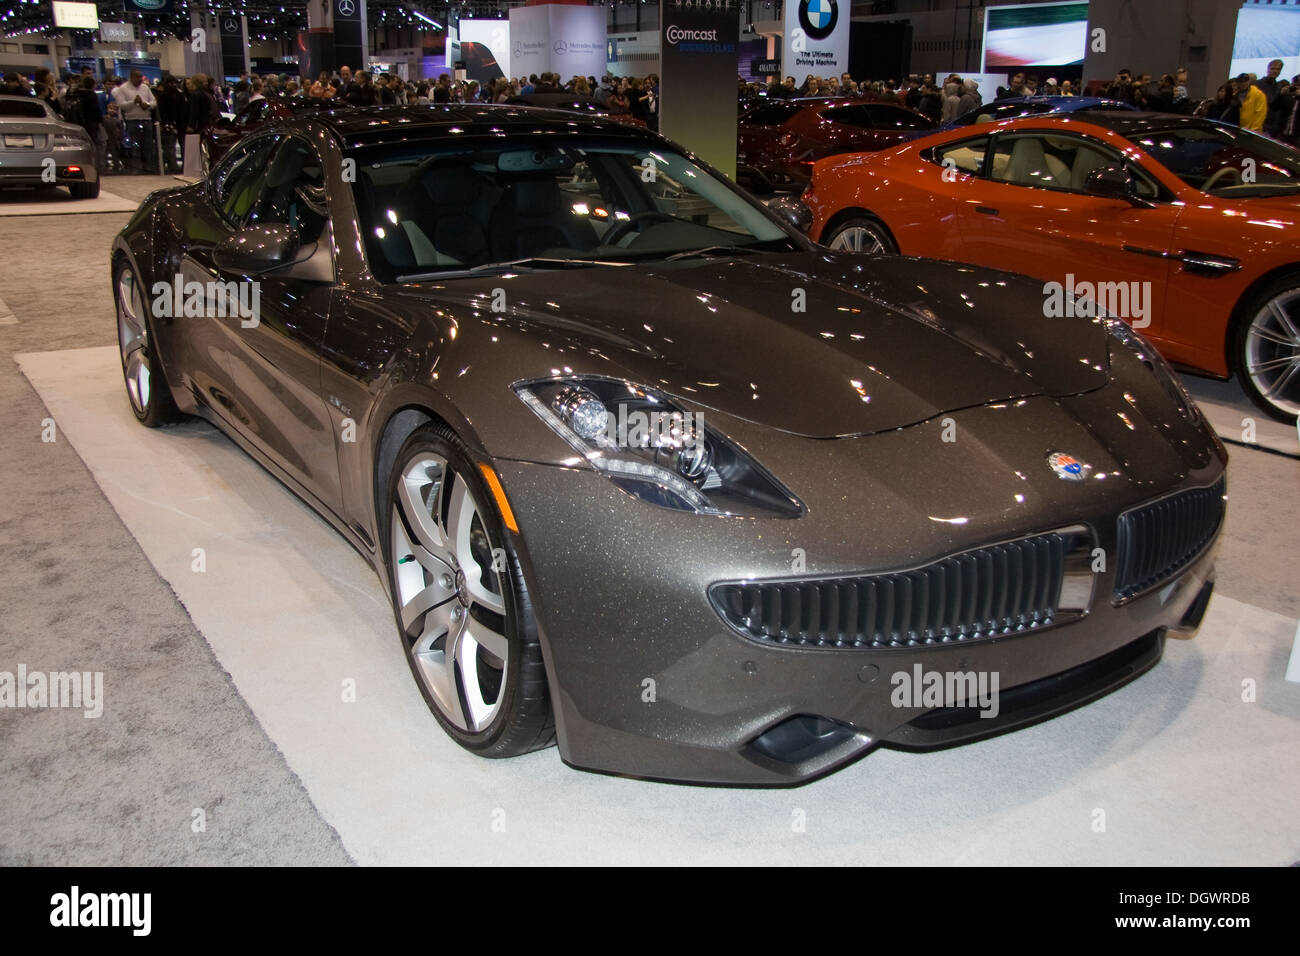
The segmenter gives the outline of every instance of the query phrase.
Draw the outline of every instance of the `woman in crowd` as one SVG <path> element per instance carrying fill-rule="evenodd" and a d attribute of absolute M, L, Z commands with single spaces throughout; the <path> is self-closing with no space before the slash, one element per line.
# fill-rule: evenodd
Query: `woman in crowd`
<path fill-rule="evenodd" d="M 1235 90 L 1231 84 L 1225 84 L 1220 86 L 1213 100 L 1206 105 L 1204 115 L 1212 119 L 1216 119 L 1228 123 L 1237 124 L 1240 118 L 1240 106 L 1236 99 Z"/>

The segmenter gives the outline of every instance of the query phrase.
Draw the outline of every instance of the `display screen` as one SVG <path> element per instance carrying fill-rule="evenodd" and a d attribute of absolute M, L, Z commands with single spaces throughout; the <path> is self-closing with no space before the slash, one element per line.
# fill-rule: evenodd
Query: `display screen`
<path fill-rule="evenodd" d="M 62 28 L 96 30 L 99 26 L 99 22 L 96 3 L 66 2 L 59 0 L 54 0 L 52 5 L 53 9 L 54 26 Z"/>
<path fill-rule="evenodd" d="M 1248 2 L 1239 11 L 1232 59 L 1229 74 L 1234 77 L 1244 72 L 1262 77 L 1266 75 L 1269 62 L 1280 58 L 1284 63 L 1282 76 L 1288 79 L 1300 72 L 1300 7 L 1271 5 Z"/>
<path fill-rule="evenodd" d="M 1089 5 L 1086 1 L 1042 4 L 1025 4 L 990 7 L 986 9 L 983 72 L 1023 67 L 1082 64 L 1087 46 Z"/>

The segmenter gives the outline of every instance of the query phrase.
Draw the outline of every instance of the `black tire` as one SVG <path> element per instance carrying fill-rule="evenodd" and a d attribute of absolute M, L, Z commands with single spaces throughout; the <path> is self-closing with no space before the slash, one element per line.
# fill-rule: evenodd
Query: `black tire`
<path fill-rule="evenodd" d="M 859 216 L 839 222 L 829 231 L 824 243 L 828 247 L 842 251 L 875 255 L 898 255 L 898 248 L 889 231 L 879 220 L 869 216 Z M 861 244 L 855 243 L 860 238 Z"/>
<path fill-rule="evenodd" d="M 153 323 L 146 294 L 138 276 L 127 261 L 119 260 L 114 270 L 113 286 L 121 363 L 130 406 L 138 421 L 147 427 L 155 428 L 178 422 L 182 417 L 174 401 L 154 345 Z M 122 296 L 129 294 L 126 282 L 140 290 L 139 304 L 131 309 L 139 312 L 139 326 L 124 319 Z M 148 388 L 141 388 L 138 369 L 127 356 L 137 350 L 148 375 Z M 139 329 L 143 329 L 143 336 L 134 335 Z"/>
<path fill-rule="evenodd" d="M 1232 366 L 1243 390 L 1255 405 L 1272 418 L 1281 422 L 1295 423 L 1300 412 L 1300 273 L 1291 273 L 1277 277 L 1242 303 L 1234 324 L 1231 345 Z M 1269 394 L 1269 378 L 1276 374 L 1282 381 L 1273 381 L 1283 387 L 1277 393 Z M 1281 322 L 1271 305 L 1277 305 L 1288 318 L 1292 332 L 1287 332 L 1287 323 Z M 1278 364 L 1294 355 L 1296 365 Z M 1254 375 L 1250 370 L 1262 363 L 1265 367 Z M 1282 344 L 1281 338 L 1293 339 L 1294 345 Z"/>
<path fill-rule="evenodd" d="M 69 189 L 71 194 L 74 199 L 92 199 L 97 198 L 100 192 L 100 183 L 98 179 L 93 182 L 75 183 L 69 184 Z"/>
<path fill-rule="evenodd" d="M 555 724 L 538 632 L 522 569 L 511 535 L 507 532 L 493 496 L 466 446 L 449 428 L 432 422 L 415 430 L 402 445 L 388 479 L 383 512 L 378 523 L 398 637 L 414 679 L 431 712 L 448 735 L 464 748 L 485 758 L 514 757 L 550 746 L 555 740 Z M 408 469 L 431 456 L 445 461 L 442 482 L 449 471 L 455 479 L 441 490 L 445 493 L 459 481 L 467 486 L 493 555 L 503 555 L 504 570 L 483 571 L 494 578 L 507 613 L 494 621 L 509 642 L 505 670 L 493 706 L 499 705 L 491 721 L 479 729 L 457 726 L 431 690 L 415 651 L 420 635 L 406 633 L 401 614 L 402 599 L 397 576 L 397 565 L 413 559 L 398 557 L 394 549 L 395 521 L 401 521 L 401 533 L 415 540 L 410 520 L 404 516 L 398 494 Z M 459 670 L 452 679 L 463 715 L 470 712 L 469 697 Z M 462 612 L 469 618 L 477 618 L 484 610 L 472 603 Z M 440 607 L 455 606 L 460 597 L 453 596 L 427 611 L 430 615 Z M 424 586 L 432 586 L 432 575 L 422 566 L 414 570 L 424 576 Z M 412 630 L 429 629 L 423 615 Z M 475 666 L 480 678 L 485 672 L 481 658 Z M 456 595 L 464 576 L 458 573 Z"/>

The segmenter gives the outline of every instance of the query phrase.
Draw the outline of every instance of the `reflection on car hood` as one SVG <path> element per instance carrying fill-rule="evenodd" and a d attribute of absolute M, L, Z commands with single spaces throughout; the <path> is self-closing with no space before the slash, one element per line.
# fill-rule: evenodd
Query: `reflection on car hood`
<path fill-rule="evenodd" d="M 930 260 L 862 257 L 822 252 L 791 255 L 769 255 L 524 274 L 510 279 L 472 280 L 471 295 L 484 295 L 481 285 L 505 286 L 511 309 L 503 324 L 544 330 L 549 341 L 536 374 L 544 377 L 559 358 L 556 344 L 567 341 L 563 362 L 578 372 L 600 372 L 659 388 L 686 401 L 784 431 L 814 437 L 866 434 L 913 424 L 945 412 L 1027 396 L 1078 394 L 1104 385 L 1107 379 L 1107 336 L 1100 324 L 1086 319 L 1046 318 L 1042 284 L 1004 273 Z M 460 283 L 448 282 L 445 291 L 459 292 Z"/>

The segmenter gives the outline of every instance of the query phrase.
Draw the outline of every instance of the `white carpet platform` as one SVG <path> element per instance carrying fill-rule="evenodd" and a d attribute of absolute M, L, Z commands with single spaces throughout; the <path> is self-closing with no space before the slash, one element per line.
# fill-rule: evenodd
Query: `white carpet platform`
<path fill-rule="evenodd" d="M 170 583 L 252 710 L 355 859 L 362 864 L 540 862 L 600 863 L 1115 864 L 1290 864 L 1300 860 L 1300 685 L 1285 679 L 1297 622 L 1217 593 L 1198 636 L 1168 642 L 1164 662 L 1142 678 L 1103 700 L 1044 724 L 996 739 L 929 755 L 879 751 L 825 779 L 795 790 L 743 790 L 665 785 L 589 774 L 565 767 L 554 749 L 511 761 L 483 761 L 456 748 L 428 713 L 403 660 L 383 587 L 367 565 L 322 521 L 216 430 L 198 421 L 158 432 L 138 427 L 128 407 L 114 347 L 21 355 L 18 362 L 49 410 L 159 574 Z M 356 703 L 343 702 L 344 681 L 355 681 Z M 1255 681 L 1257 700 L 1241 700 L 1246 679 Z M 195 548 L 203 548 L 207 570 L 194 572 Z M 1284 445 L 1285 425 L 1267 435 Z"/>

